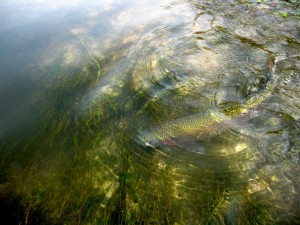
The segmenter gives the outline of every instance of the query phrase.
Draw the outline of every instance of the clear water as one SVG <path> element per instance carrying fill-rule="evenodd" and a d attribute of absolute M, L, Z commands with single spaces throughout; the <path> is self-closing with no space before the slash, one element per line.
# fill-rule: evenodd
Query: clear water
<path fill-rule="evenodd" d="M 255 1 L 148 1 L 115 0 L 89 1 L 27 1 L 5 0 L 0 3 L 0 119 L 0 215 L 13 224 L 300 224 L 299 210 L 300 200 L 299 160 L 300 154 L 300 101 L 300 40 L 299 5 L 297 1 L 264 0 L 262 4 Z"/>

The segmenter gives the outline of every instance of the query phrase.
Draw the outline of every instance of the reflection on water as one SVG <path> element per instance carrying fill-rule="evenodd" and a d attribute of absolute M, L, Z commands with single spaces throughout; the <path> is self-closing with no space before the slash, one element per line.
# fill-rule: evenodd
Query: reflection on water
<path fill-rule="evenodd" d="M 133 1 L 129 0 L 101 1 L 31 1 L 4 1 L 0 3 L 0 17 L 3 23 L 0 29 L 0 154 L 0 215 L 14 224 L 298 224 L 300 199 L 299 160 L 300 56 L 299 15 L 297 3 L 267 0 L 262 3 L 255 1 Z"/>

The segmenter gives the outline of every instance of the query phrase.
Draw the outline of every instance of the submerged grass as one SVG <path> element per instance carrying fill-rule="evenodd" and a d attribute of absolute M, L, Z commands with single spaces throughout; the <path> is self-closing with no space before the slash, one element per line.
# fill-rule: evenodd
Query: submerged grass
<path fill-rule="evenodd" d="M 107 93 L 98 93 L 91 103 L 85 104 L 85 95 L 99 82 L 100 72 L 100 62 L 88 51 L 95 64 L 63 75 L 45 83 L 33 115 L 35 121 L 31 126 L 1 137 L 0 144 L 1 159 L 0 164 L 0 199 L 1 203 L 0 214 L 4 220 L 8 219 L 11 224 L 147 224 L 281 224 L 275 220 L 277 211 L 270 207 L 272 203 L 276 204 L 276 195 L 270 192 L 268 186 L 256 185 L 257 192 L 268 192 L 264 195 L 247 193 L 248 172 L 254 167 L 247 168 L 242 163 L 253 159 L 249 147 L 244 155 L 240 159 L 241 171 L 229 171 L 232 159 L 219 157 L 197 160 L 196 156 L 176 147 L 169 149 L 146 149 L 136 143 L 132 139 L 145 124 L 159 124 L 164 121 L 178 117 L 177 107 L 165 101 L 179 95 L 179 91 L 175 93 L 168 92 L 165 99 L 151 97 L 148 91 L 134 88 L 131 80 L 124 82 L 119 95 L 111 95 Z M 240 105 L 236 102 L 227 102 L 220 106 L 227 115 L 240 113 Z M 271 203 L 262 204 L 261 196 L 274 196 Z M 226 171 L 216 170 L 208 163 L 213 161 L 214 165 L 221 164 Z M 212 142 L 223 142 L 216 147 L 229 143 L 223 140 L 212 139 Z M 298 132 L 294 133 L 296 143 Z M 98 74 L 95 78 L 95 65 Z M 180 103 L 183 109 L 186 103 Z M 233 148 L 238 144 L 226 148 Z"/>
<path fill-rule="evenodd" d="M 154 124 L 159 123 L 170 116 L 171 106 L 162 109 L 160 100 L 151 98 L 142 91 L 134 91 L 129 84 L 125 84 L 123 94 L 119 96 L 100 95 L 82 111 L 77 108 L 84 99 L 80 96 L 89 90 L 94 80 L 85 81 L 78 72 L 75 77 L 71 76 L 62 83 L 47 86 L 48 96 L 41 96 L 38 114 L 40 117 L 34 131 L 18 140 L 20 134 L 1 140 L 1 151 L 6 153 L 1 162 L 2 173 L 6 178 L 1 180 L 2 201 L 11 210 L 8 214 L 4 210 L 2 214 L 3 218 L 8 218 L 16 224 L 154 224 L 225 224 L 229 223 L 240 224 L 265 224 L 270 221 L 267 213 L 255 204 L 253 199 L 234 201 L 235 196 L 230 196 L 230 186 L 218 181 L 221 175 L 191 166 L 187 162 L 174 160 L 157 152 L 148 152 L 132 140 L 136 130 L 148 117 Z M 125 102 L 123 96 L 129 96 Z"/>

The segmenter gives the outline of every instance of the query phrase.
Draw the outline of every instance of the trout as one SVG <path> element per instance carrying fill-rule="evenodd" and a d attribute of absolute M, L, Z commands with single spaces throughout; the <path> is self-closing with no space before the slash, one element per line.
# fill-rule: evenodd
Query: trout
<path fill-rule="evenodd" d="M 272 60 L 273 64 L 269 66 L 271 67 L 270 70 L 271 73 L 269 79 L 266 84 L 261 93 L 253 96 L 244 102 L 244 104 L 233 102 L 235 104 L 227 104 L 228 102 L 218 105 L 220 106 L 209 110 L 173 120 L 162 124 L 154 128 L 142 131 L 134 138 L 136 142 L 146 147 L 157 147 L 163 143 L 171 143 L 173 139 L 181 136 L 190 135 L 204 136 L 216 133 L 216 130 L 219 130 L 221 123 L 225 123 L 238 116 L 242 115 L 263 102 L 272 94 L 273 90 L 276 85 L 277 81 L 277 76 L 274 76 L 276 62 Z"/>
<path fill-rule="evenodd" d="M 194 114 L 184 117 L 173 120 L 165 123 L 152 129 L 142 131 L 134 138 L 136 142 L 146 147 L 156 147 L 160 145 L 163 141 L 185 135 L 189 135 L 196 134 L 200 136 L 211 133 L 217 128 L 220 123 L 231 119 L 217 109 L 212 109 L 205 112 L 198 113 Z"/>

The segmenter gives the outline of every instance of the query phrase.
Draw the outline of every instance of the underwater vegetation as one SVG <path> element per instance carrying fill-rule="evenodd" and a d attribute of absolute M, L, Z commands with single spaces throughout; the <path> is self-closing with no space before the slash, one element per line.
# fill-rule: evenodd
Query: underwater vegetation
<path fill-rule="evenodd" d="M 145 3 L 123 3 L 120 12 L 108 3 L 103 12 L 83 13 L 84 23 L 70 25 L 68 32 L 72 39 L 59 40 L 59 48 L 63 54 L 53 58 L 43 55 L 37 72 L 33 69 L 26 70 L 29 98 L 22 98 L 20 109 L 29 109 L 18 113 L 23 120 L 21 125 L 12 119 L 0 126 L 0 216 L 10 224 L 88 224 L 285 224 L 300 224 L 299 210 L 300 200 L 299 176 L 300 136 L 300 84 L 300 42 L 298 20 L 295 16 L 274 16 L 273 12 L 279 9 L 273 1 L 217 1 L 190 1 L 186 2 L 172 1 L 158 7 L 163 19 L 156 23 L 157 14 L 152 14 Z M 149 22 L 127 27 L 122 23 L 132 16 L 136 22 L 135 11 L 146 10 L 149 15 Z M 114 18 L 118 19 L 117 33 L 114 37 L 110 30 Z M 283 9 L 294 15 L 295 6 L 285 5 Z M 16 96 L 26 93 L 26 87 Z"/>

